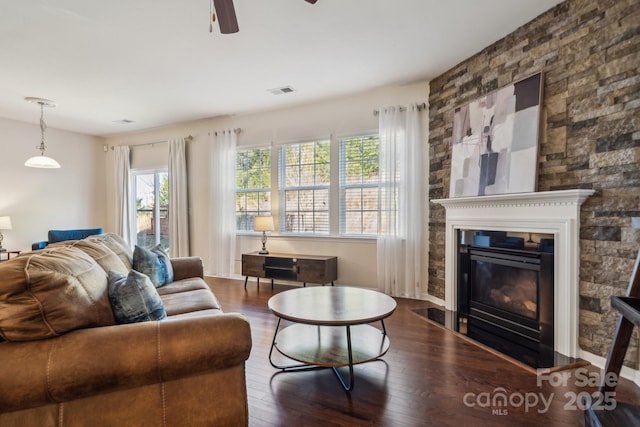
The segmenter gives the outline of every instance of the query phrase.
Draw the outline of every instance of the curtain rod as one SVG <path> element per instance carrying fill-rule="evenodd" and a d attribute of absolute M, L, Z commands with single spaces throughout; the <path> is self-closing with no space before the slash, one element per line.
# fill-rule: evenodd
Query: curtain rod
<path fill-rule="evenodd" d="M 241 132 L 243 130 L 240 128 L 236 128 L 232 130 L 234 131 L 233 132 L 237 134 Z M 214 135 L 218 135 L 218 131 L 216 131 L 215 130 Z"/>
<path fill-rule="evenodd" d="M 422 102 L 424 103 L 416 104 L 418 111 L 420 111 L 426 108 L 426 103 Z M 380 111 L 376 109 L 372 111 L 374 116 L 378 116 Z M 400 107 L 400 111 L 405 111 L 406 109 L 406 107 Z"/>
<path fill-rule="evenodd" d="M 148 142 L 150 143 L 134 144 L 128 146 L 134 148 L 135 148 L 147 146 L 153 146 L 157 144 L 169 143 L 167 142 L 170 140 L 161 140 L 163 141 Z M 184 141 L 189 141 L 193 140 L 194 137 L 191 135 L 189 135 L 184 138 L 186 140 Z M 116 148 L 113 146 L 110 147 L 112 151 Z"/>

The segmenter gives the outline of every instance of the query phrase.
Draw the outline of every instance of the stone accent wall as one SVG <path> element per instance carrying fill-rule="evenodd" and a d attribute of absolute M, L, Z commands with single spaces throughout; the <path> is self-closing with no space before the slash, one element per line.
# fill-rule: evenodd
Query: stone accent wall
<path fill-rule="evenodd" d="M 452 133 L 454 109 L 496 89 L 542 71 L 544 80 L 538 174 L 538 191 L 584 188 L 597 190 L 582 207 L 580 245 L 580 347 L 587 351 L 606 358 L 618 315 L 610 307 L 610 296 L 625 294 L 636 254 L 640 248 L 640 229 L 632 221 L 640 222 L 640 17 L 640 0 L 567 0 L 430 82 L 429 112 L 430 122 L 429 148 L 430 156 L 429 199 L 449 197 Z M 430 236 L 429 293 L 444 299 L 445 209 L 432 203 L 430 207 Z M 627 353 L 627 365 L 638 368 L 638 331 Z"/>

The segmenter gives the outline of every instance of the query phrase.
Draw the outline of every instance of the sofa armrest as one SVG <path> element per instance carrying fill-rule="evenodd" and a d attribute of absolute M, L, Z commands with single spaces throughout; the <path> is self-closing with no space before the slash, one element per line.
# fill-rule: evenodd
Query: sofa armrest
<path fill-rule="evenodd" d="M 248 357 L 252 346 L 249 322 L 243 315 L 236 313 L 200 316 L 78 330 L 59 337 L 45 340 L 25 342 L 5 342 L 0 345 L 0 412 L 7 412 L 119 390 L 137 387 L 220 370 L 243 364 Z"/>
<path fill-rule="evenodd" d="M 174 280 L 179 280 L 198 277 L 200 278 L 204 278 L 204 272 L 203 261 L 201 257 L 192 256 L 194 257 L 188 257 L 172 258 L 171 261 L 174 273 Z"/>
<path fill-rule="evenodd" d="M 32 249 L 33 251 L 43 249 L 48 245 L 48 241 L 42 241 L 38 242 L 32 243 Z"/>

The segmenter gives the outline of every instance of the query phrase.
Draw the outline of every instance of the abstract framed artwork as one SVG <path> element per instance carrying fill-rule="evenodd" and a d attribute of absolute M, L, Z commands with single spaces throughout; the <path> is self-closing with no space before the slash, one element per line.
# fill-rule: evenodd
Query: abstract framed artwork
<path fill-rule="evenodd" d="M 452 140 L 452 158 L 450 188 L 450 197 L 459 197 L 528 192 L 535 192 L 537 180 L 538 140 L 542 93 L 542 72 L 497 90 L 455 110 Z"/>

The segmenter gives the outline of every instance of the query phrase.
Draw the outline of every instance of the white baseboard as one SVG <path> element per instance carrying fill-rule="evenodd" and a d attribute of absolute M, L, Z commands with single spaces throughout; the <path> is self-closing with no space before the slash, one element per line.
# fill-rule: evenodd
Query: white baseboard
<path fill-rule="evenodd" d="M 600 369 L 604 369 L 606 362 L 606 358 L 599 356 L 581 349 L 579 357 L 589 362 Z M 640 370 L 633 369 L 623 365 L 620 373 L 621 377 L 622 377 L 631 381 L 640 387 Z"/>
<path fill-rule="evenodd" d="M 436 297 L 429 294 L 422 294 L 421 299 L 425 300 L 434 304 L 438 305 L 442 307 L 445 307 L 445 301 L 442 299 Z"/>

